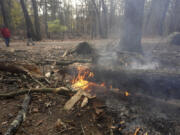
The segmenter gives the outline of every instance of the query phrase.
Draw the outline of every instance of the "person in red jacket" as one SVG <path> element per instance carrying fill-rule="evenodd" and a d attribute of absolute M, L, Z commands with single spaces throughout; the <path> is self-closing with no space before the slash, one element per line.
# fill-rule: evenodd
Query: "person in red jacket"
<path fill-rule="evenodd" d="M 11 34 L 9 29 L 7 27 L 3 26 L 4 27 L 0 29 L 2 35 L 5 41 L 6 46 L 9 47 L 10 42 L 10 38 Z"/>

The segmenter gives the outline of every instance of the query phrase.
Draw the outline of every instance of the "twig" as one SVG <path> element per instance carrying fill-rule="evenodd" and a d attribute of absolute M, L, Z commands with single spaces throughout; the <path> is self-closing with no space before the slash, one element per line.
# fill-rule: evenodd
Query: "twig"
<path fill-rule="evenodd" d="M 39 81 L 30 75 L 29 75 L 31 79 L 37 83 L 42 87 L 44 87 L 44 85 Z"/>
<path fill-rule="evenodd" d="M 22 123 L 24 121 L 25 121 L 27 111 L 31 100 L 31 96 L 30 95 L 26 95 L 23 102 L 22 107 L 22 108 L 19 112 L 15 119 L 14 120 L 10 125 L 10 126 L 7 131 L 4 135 L 14 135 L 19 127 Z"/>

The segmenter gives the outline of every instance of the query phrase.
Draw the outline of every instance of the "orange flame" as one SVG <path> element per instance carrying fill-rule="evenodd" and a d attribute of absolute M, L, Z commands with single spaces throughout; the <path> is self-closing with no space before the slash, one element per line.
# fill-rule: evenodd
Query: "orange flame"
<path fill-rule="evenodd" d="M 124 93 L 126 97 L 130 96 L 130 92 L 129 94 L 127 91 Z"/>
<path fill-rule="evenodd" d="M 105 83 L 100 84 L 100 85 L 93 82 L 89 82 L 88 80 L 89 78 L 93 78 L 94 77 L 94 73 L 89 70 L 88 68 L 81 66 L 77 68 L 78 72 L 77 78 L 76 76 L 72 81 L 72 85 L 73 83 L 72 87 L 76 89 L 88 90 L 90 86 L 105 87 Z"/>
<path fill-rule="evenodd" d="M 79 66 L 78 68 L 77 66 L 78 73 L 76 77 L 72 80 L 72 87 L 77 90 L 81 89 L 82 90 L 87 90 L 88 92 L 92 91 L 91 92 L 96 89 L 103 88 L 103 89 L 105 88 L 106 89 L 107 88 L 105 84 L 105 83 L 98 84 L 94 82 L 88 81 L 88 79 L 93 78 L 95 76 L 93 72 L 91 72 L 88 68 L 83 66 Z M 124 96 L 128 97 L 129 95 L 130 97 L 130 92 L 129 94 L 126 90 L 124 93 Z M 114 87 L 111 85 L 108 87 L 111 89 Z"/>

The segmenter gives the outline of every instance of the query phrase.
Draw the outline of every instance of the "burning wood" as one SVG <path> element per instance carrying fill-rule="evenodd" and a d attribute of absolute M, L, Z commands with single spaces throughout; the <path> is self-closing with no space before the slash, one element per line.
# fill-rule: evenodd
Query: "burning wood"
<path fill-rule="evenodd" d="M 126 91 L 124 92 L 126 93 L 124 93 L 126 97 L 130 96 L 130 93 Z"/>
<path fill-rule="evenodd" d="M 90 92 L 92 89 L 92 87 L 98 87 L 96 88 L 101 87 L 105 87 L 105 84 L 104 83 L 98 84 L 94 82 L 88 81 L 89 79 L 93 79 L 94 75 L 95 74 L 88 69 L 88 68 L 81 66 L 80 66 L 76 69 L 78 70 L 78 74 L 77 77 L 75 77 L 72 81 L 72 87 L 77 90 L 78 89 L 86 90 L 86 91 Z"/>

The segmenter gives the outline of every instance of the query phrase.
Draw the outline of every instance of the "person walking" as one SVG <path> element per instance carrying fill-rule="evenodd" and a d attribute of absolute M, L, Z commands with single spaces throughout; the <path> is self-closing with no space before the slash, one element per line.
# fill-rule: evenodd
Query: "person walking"
<path fill-rule="evenodd" d="M 35 43 L 34 43 L 31 35 L 28 31 L 27 34 L 27 46 L 31 45 L 29 44 L 35 45 Z"/>
<path fill-rule="evenodd" d="M 5 26 L 2 26 L 4 27 L 0 29 L 2 35 L 4 39 L 6 46 L 9 47 L 10 45 L 10 38 L 11 34 L 9 29 Z"/>

